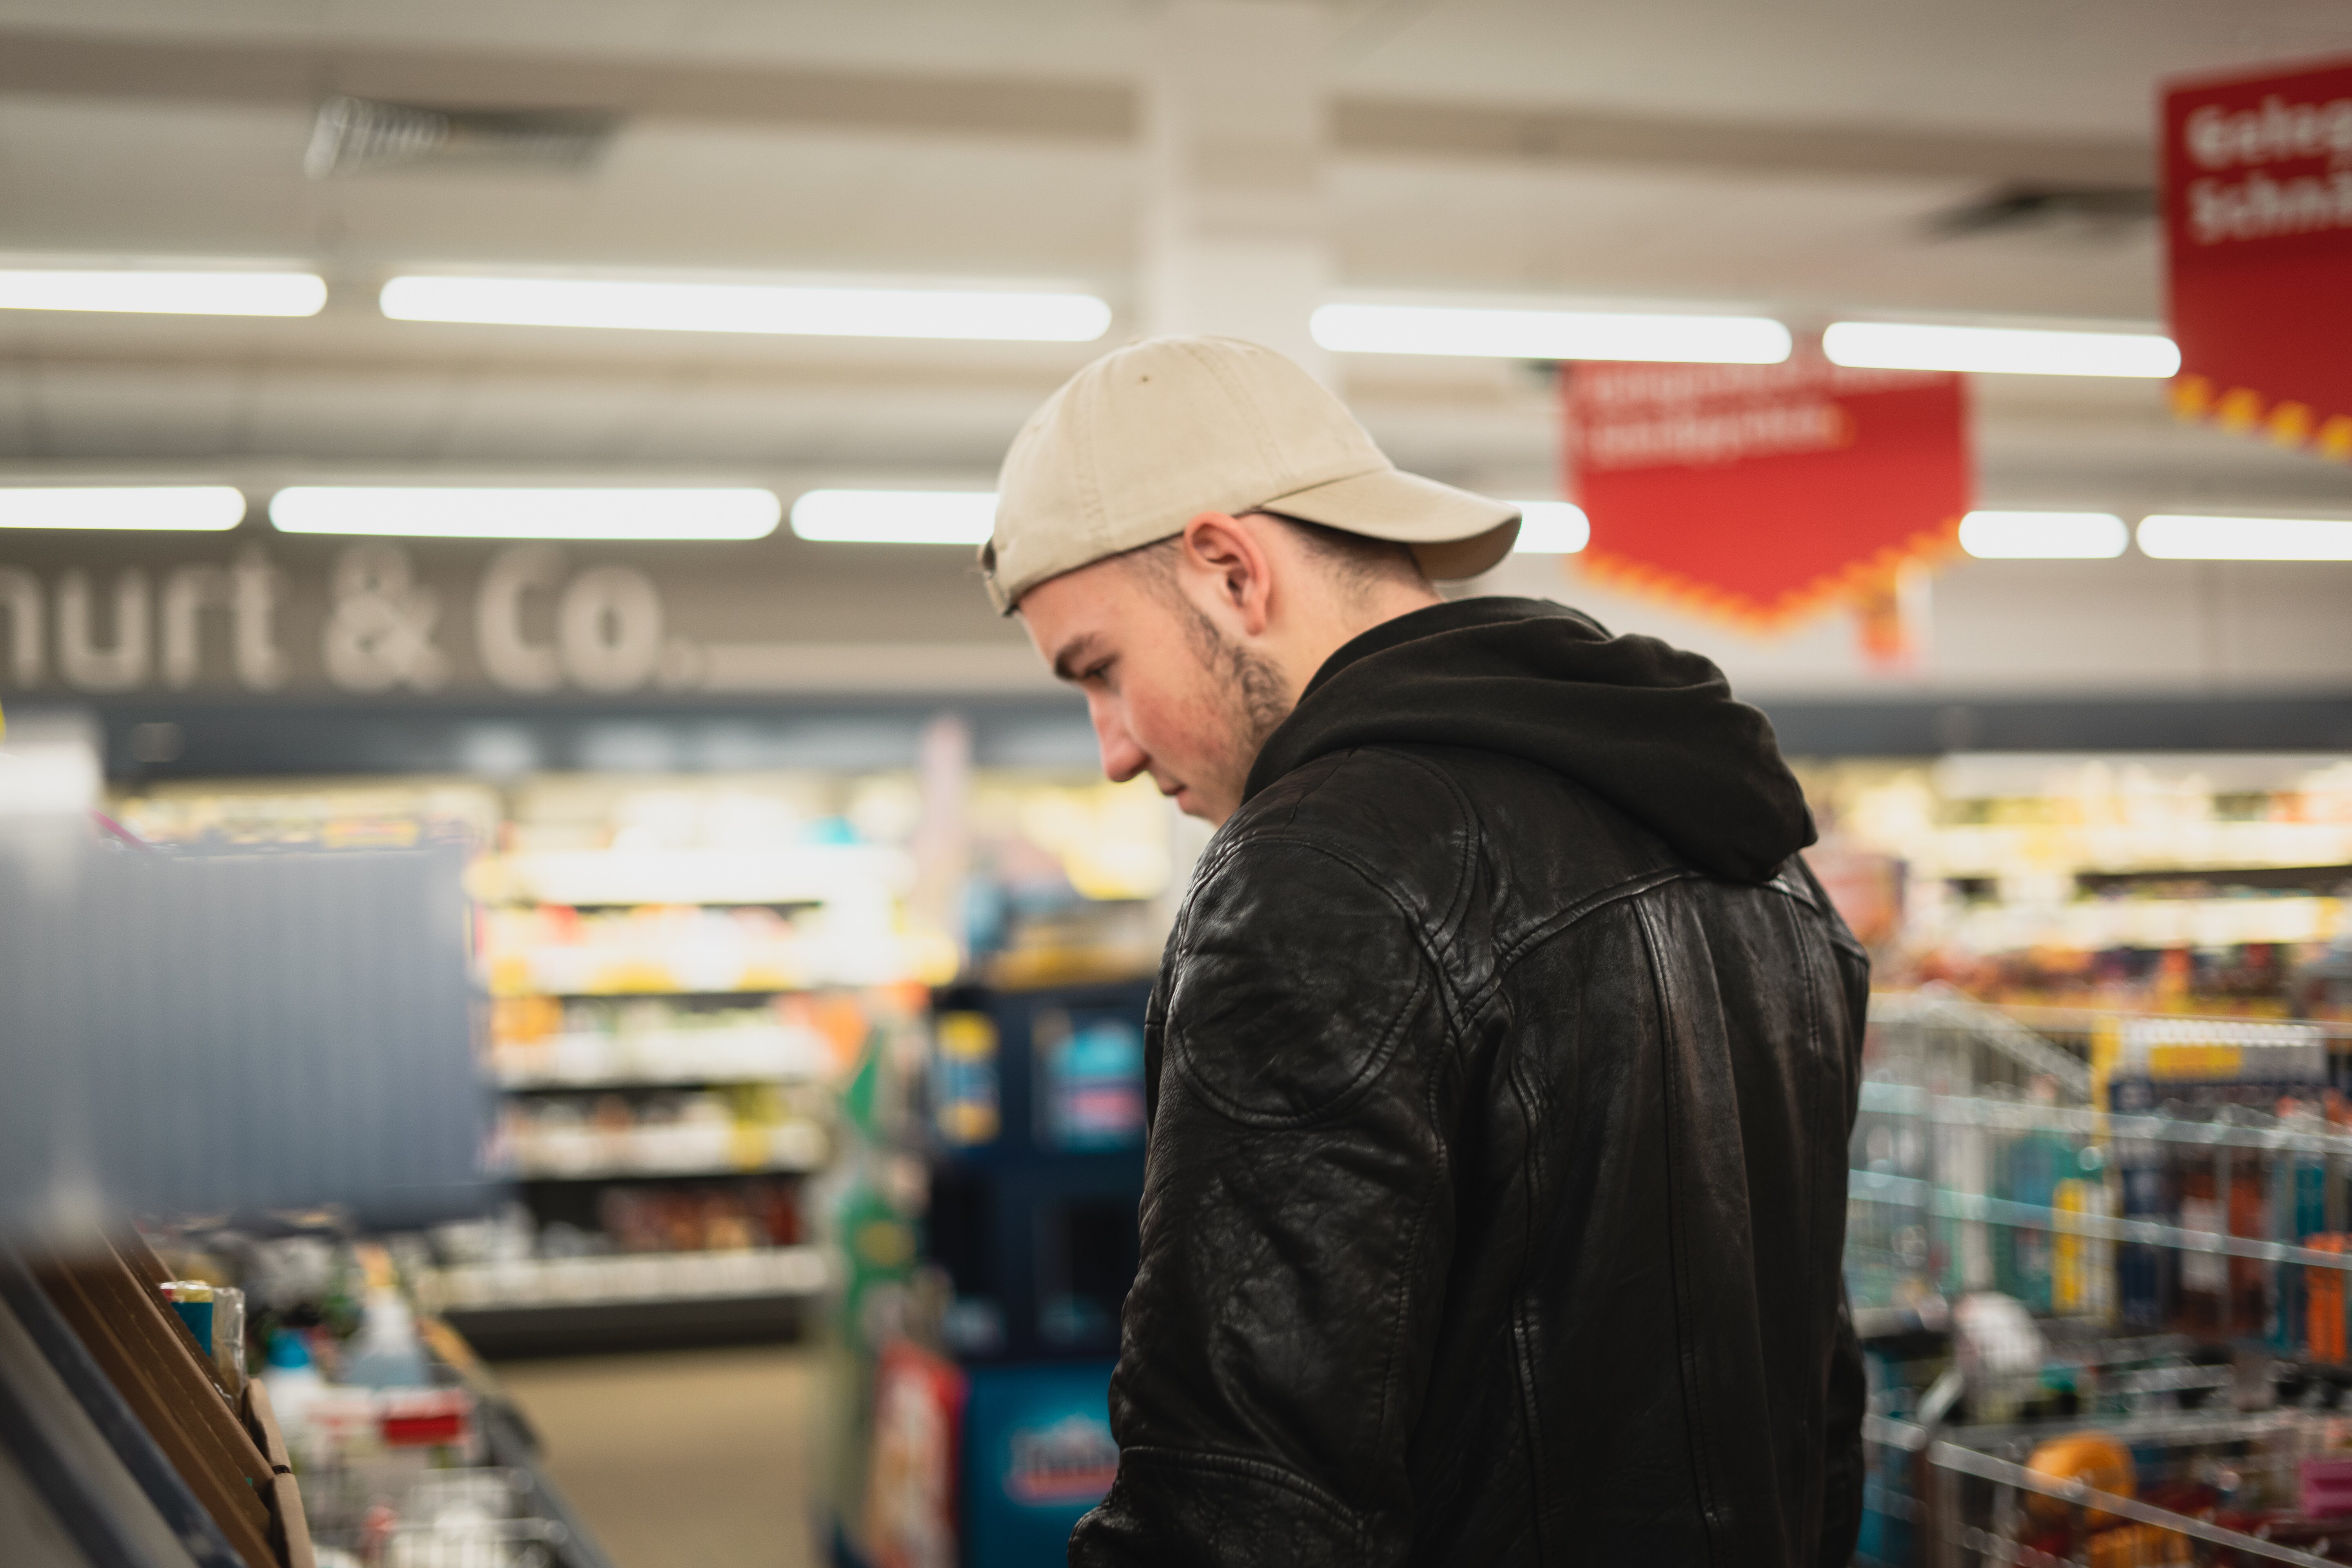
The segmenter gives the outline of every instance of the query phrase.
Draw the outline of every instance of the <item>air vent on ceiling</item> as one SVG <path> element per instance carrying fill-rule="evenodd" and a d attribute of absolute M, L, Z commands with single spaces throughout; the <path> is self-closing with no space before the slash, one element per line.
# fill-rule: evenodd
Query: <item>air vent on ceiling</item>
<path fill-rule="evenodd" d="M 2133 234 L 2157 217 L 2157 192 L 2147 186 L 2051 184 L 2031 182 L 2010 182 L 1975 199 L 1933 215 L 1927 226 L 1932 233 L 1947 238 L 1990 234 L 2072 236 L 2105 239 Z"/>
<path fill-rule="evenodd" d="M 327 99 L 319 109 L 304 163 L 306 174 L 317 180 L 401 167 L 436 166 L 579 172 L 592 165 L 617 131 L 622 116 L 602 110 L 437 109 L 378 101 L 339 95 Z"/>

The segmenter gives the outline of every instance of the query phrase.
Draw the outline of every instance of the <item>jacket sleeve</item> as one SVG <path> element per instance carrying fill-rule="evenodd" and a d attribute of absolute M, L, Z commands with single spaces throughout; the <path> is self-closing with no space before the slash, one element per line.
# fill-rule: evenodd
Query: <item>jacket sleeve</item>
<path fill-rule="evenodd" d="M 1084 1568 L 1149 1564 L 1374 1567 L 1404 1560 L 1412 1515 L 1403 1455 L 1424 1391 L 1453 1236 L 1448 1012 L 1416 921 L 1387 889 L 1322 849 L 1261 840 L 1234 848 L 1203 876 L 1173 937 L 1154 1012 L 1158 1086 L 1141 1215 L 1141 1266 L 1125 1307 L 1110 1415 L 1121 1451 L 1116 1484 L 1072 1535 L 1068 1561 Z"/>

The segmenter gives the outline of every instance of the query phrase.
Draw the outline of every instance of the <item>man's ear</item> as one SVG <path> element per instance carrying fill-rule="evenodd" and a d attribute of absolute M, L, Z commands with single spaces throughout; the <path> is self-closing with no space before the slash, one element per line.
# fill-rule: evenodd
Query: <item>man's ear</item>
<path fill-rule="evenodd" d="M 1272 589 L 1271 559 L 1254 531 L 1233 515 L 1205 511 L 1190 521 L 1181 537 L 1182 560 L 1192 574 L 1212 585 L 1215 602 L 1234 617 L 1243 632 L 1253 637 L 1263 634 L 1269 619 Z"/>

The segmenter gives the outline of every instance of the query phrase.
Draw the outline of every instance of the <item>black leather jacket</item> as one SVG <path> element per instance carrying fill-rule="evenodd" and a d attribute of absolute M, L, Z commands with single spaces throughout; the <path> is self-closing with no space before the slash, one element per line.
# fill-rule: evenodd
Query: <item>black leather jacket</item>
<path fill-rule="evenodd" d="M 1072 1536 L 1073 1564 L 1843 1564 L 1859 1524 L 1863 1374 L 1840 1289 L 1847 1139 L 1854 1112 L 1868 962 L 1794 850 L 1812 829 L 1760 715 L 1735 702 L 1706 662 L 1535 601 L 1478 600 L 1415 612 L 1336 654 L 1265 752 L 1244 807 L 1213 839 L 1169 945 L 1147 1029 L 1151 1106 L 1140 1271 L 1127 1302 L 1110 1409 L 1121 1452 L 1117 1484 Z"/>

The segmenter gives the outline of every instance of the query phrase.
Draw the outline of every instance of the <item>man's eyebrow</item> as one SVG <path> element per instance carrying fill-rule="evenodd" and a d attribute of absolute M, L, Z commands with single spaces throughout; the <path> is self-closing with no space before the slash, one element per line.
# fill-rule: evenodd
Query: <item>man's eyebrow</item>
<path fill-rule="evenodd" d="M 1053 672 L 1056 678 L 1066 682 L 1076 683 L 1081 679 L 1077 667 L 1094 656 L 1098 639 L 1094 633 L 1087 633 L 1080 636 L 1061 649 L 1053 662 Z"/>

